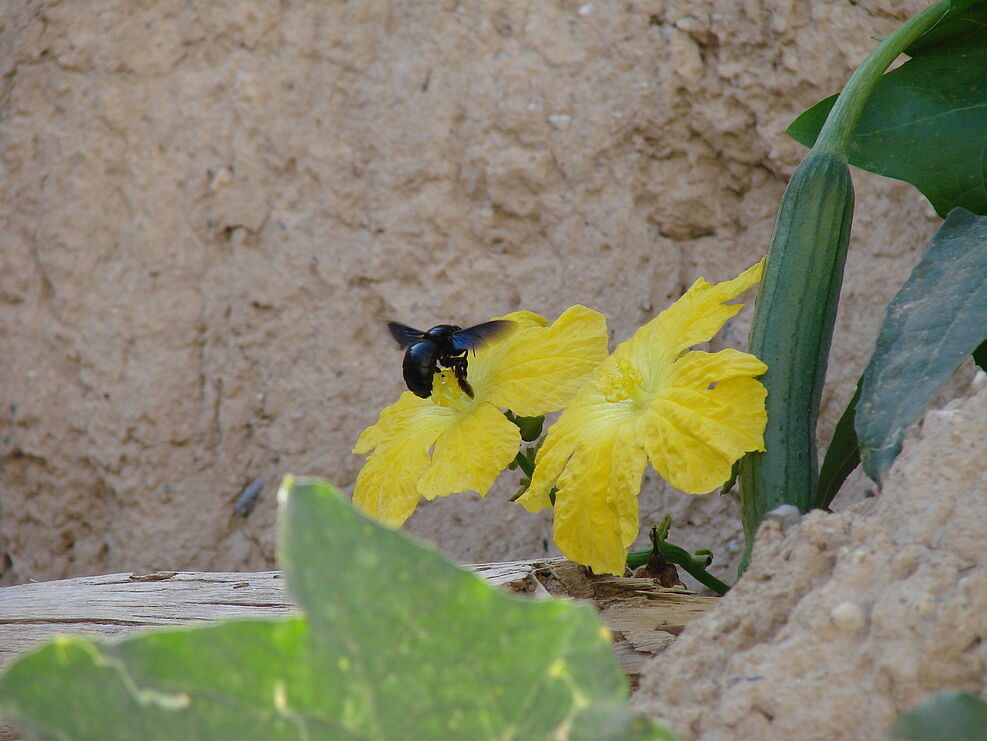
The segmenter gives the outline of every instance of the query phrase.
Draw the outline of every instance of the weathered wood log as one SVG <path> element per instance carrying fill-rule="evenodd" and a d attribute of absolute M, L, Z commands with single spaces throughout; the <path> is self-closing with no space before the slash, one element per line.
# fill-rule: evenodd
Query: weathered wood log
<path fill-rule="evenodd" d="M 290 614 L 296 610 L 288 600 L 279 571 L 252 573 L 164 572 L 142 575 L 123 573 L 17 585 L 0 589 L 0 667 L 16 655 L 58 634 L 69 633 L 103 638 L 124 636 L 142 628 L 177 626 L 236 617 L 267 617 Z"/>
<path fill-rule="evenodd" d="M 0 668 L 20 653 L 61 633 L 71 633 L 103 638 L 123 638 L 141 629 L 194 624 L 232 618 L 260 618 L 289 615 L 297 611 L 289 600 L 279 571 L 249 573 L 163 572 L 141 575 L 126 573 L 25 584 L 0 589 Z M 594 576 L 563 558 L 532 561 L 482 564 L 474 567 L 477 573 L 495 585 L 519 593 L 588 599 L 595 603 L 605 624 L 613 631 L 615 652 L 622 667 L 632 679 L 640 672 L 643 662 L 667 646 L 688 621 L 704 613 L 717 599 L 697 596 L 681 588 L 662 588 L 652 579 Z"/>

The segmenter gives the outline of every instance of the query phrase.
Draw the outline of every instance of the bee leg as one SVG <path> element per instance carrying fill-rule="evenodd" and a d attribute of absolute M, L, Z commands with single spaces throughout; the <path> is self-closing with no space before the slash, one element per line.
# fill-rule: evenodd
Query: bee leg
<path fill-rule="evenodd" d="M 450 365 L 454 371 L 456 377 L 460 387 L 465 394 L 470 398 L 474 398 L 474 393 L 466 378 L 467 372 L 467 361 L 465 355 L 463 358 L 452 358 Z"/>

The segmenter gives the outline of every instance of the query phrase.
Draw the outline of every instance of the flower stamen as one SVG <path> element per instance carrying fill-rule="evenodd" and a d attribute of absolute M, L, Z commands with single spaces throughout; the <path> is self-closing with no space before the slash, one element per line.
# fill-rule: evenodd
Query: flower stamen
<path fill-rule="evenodd" d="M 607 402 L 614 403 L 620 402 L 634 397 L 641 388 L 644 381 L 643 375 L 626 358 L 619 358 L 616 363 L 617 372 L 602 376 L 596 380 L 596 389 L 603 395 Z"/>
<path fill-rule="evenodd" d="M 439 406 L 446 407 L 450 407 L 455 403 L 464 399 L 465 395 L 459 385 L 454 373 L 451 369 L 442 369 L 434 376 L 432 393 L 430 398 L 432 402 Z"/>

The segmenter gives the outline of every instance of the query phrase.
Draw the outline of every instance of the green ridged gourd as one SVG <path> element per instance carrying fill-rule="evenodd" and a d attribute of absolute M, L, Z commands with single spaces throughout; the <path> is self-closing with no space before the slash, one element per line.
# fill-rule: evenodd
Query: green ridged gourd
<path fill-rule="evenodd" d="M 765 434 L 766 453 L 753 453 L 742 459 L 740 473 L 743 521 L 747 542 L 742 568 L 748 563 L 754 536 L 764 514 L 780 504 L 791 503 L 805 513 L 812 505 L 818 475 L 815 430 L 851 229 L 854 195 L 847 160 L 833 153 L 811 151 L 796 170 L 783 196 L 766 262 L 765 273 L 756 303 L 749 350 L 769 366 L 762 380 L 768 392 L 766 403 L 768 418 Z"/>
<path fill-rule="evenodd" d="M 756 305 L 749 350 L 769 366 L 763 380 L 768 392 L 765 452 L 750 454 L 741 460 L 740 471 L 742 518 L 747 542 L 741 564 L 741 573 L 749 562 L 756 531 L 765 514 L 783 502 L 795 505 L 804 513 L 812 506 L 818 477 L 814 434 L 849 240 L 854 200 L 847 159 L 855 128 L 869 96 L 885 71 L 903 51 L 953 13 L 962 13 L 971 3 L 955 0 L 941 0 L 910 18 L 878 45 L 851 76 L 832 108 L 811 150 L 796 171 L 784 194 L 769 251 L 761 290 Z"/>

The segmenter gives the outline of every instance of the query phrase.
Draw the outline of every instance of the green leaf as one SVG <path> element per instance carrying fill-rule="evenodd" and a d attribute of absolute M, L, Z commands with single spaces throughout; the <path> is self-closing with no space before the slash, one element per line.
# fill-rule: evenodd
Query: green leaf
<path fill-rule="evenodd" d="M 890 738 L 896 741 L 987 741 L 987 703 L 974 695 L 954 690 L 945 690 L 937 693 L 927 700 L 898 718 L 891 729 Z"/>
<path fill-rule="evenodd" d="M 987 219 L 956 208 L 948 217 L 933 239 L 929 249 L 889 306 L 877 339 L 875 349 L 861 380 L 861 392 L 855 423 L 864 471 L 879 484 L 899 452 L 905 432 L 965 358 L 973 352 L 987 336 Z"/>
<path fill-rule="evenodd" d="M 822 463 L 813 506 L 818 509 L 828 509 L 832 501 L 838 493 L 846 479 L 860 463 L 860 454 L 858 440 L 853 424 L 860 395 L 861 383 L 859 379 L 856 389 L 834 430 L 833 436 Z"/>
<path fill-rule="evenodd" d="M 738 459 L 733 463 L 729 477 L 720 487 L 720 495 L 722 496 L 728 494 L 733 488 L 739 478 L 741 466 L 741 459 Z"/>
<path fill-rule="evenodd" d="M 948 12 L 937 24 L 918 39 L 904 52 L 910 56 L 917 56 L 935 47 L 948 45 L 958 41 L 982 35 L 987 29 L 987 0 L 953 0 Z"/>
<path fill-rule="evenodd" d="M 106 741 L 229 738 L 245 741 L 299 739 L 295 721 L 275 707 L 278 688 L 307 687 L 311 666 L 305 651 L 305 622 L 297 619 L 279 622 L 246 621 L 193 630 L 155 633 L 114 646 L 100 644 L 81 638 L 64 637 L 16 661 L 0 679 L 0 715 L 21 725 L 27 739 L 65 738 L 80 741 L 102 739 Z"/>
<path fill-rule="evenodd" d="M 516 415 L 508 409 L 505 413 L 506 417 L 518 427 L 523 441 L 528 442 L 533 442 L 538 439 L 542 432 L 544 420 L 544 415 L 533 417 L 525 417 Z"/>
<path fill-rule="evenodd" d="M 608 638 L 591 605 L 553 600 L 537 601 L 503 594 L 470 572 L 455 567 L 437 552 L 364 517 L 322 481 L 287 479 L 280 493 L 281 562 L 291 592 L 306 617 L 271 621 L 237 621 L 189 630 L 153 633 L 112 646 L 78 638 L 63 638 L 17 660 L 0 679 L 0 714 L 19 723 L 30 737 L 142 741 L 201 739 L 271 740 L 288 739 L 674 739 L 672 735 L 629 713 L 627 682 L 617 666 Z"/>
<path fill-rule="evenodd" d="M 900 67 L 884 75 L 873 90 L 855 129 L 848 156 L 851 164 L 885 176 L 906 181 L 921 190 L 942 217 L 956 206 L 981 214 L 987 213 L 987 74 L 987 34 L 974 16 L 984 16 L 984 6 L 979 4 L 939 25 L 910 49 L 916 55 Z M 813 144 L 837 96 L 833 96 L 814 105 L 798 117 L 787 130 L 790 136 L 809 147 Z M 963 35 L 960 28 L 980 28 L 980 33 Z"/>
<path fill-rule="evenodd" d="M 981 370 L 987 371 L 987 338 L 972 352 L 974 362 L 978 365 Z"/>
<path fill-rule="evenodd" d="M 459 738 L 549 738 L 561 727 L 571 727 L 576 737 L 614 736 L 627 730 L 626 686 L 592 606 L 556 601 L 536 602 L 499 593 L 470 571 L 457 569 L 438 553 L 379 526 L 325 491 L 325 484 L 307 480 L 293 486 L 283 520 L 284 560 L 290 588 L 307 614 L 317 647 L 344 656 L 351 666 L 376 679 L 359 688 L 359 696 L 367 699 L 366 711 L 386 731 L 381 738 L 434 738 L 447 731 L 451 717 L 457 719 Z M 331 569 L 301 567 L 315 551 Z M 408 718 L 415 718 L 415 733 L 409 737 Z M 340 523 L 329 533 L 324 522 Z"/>

